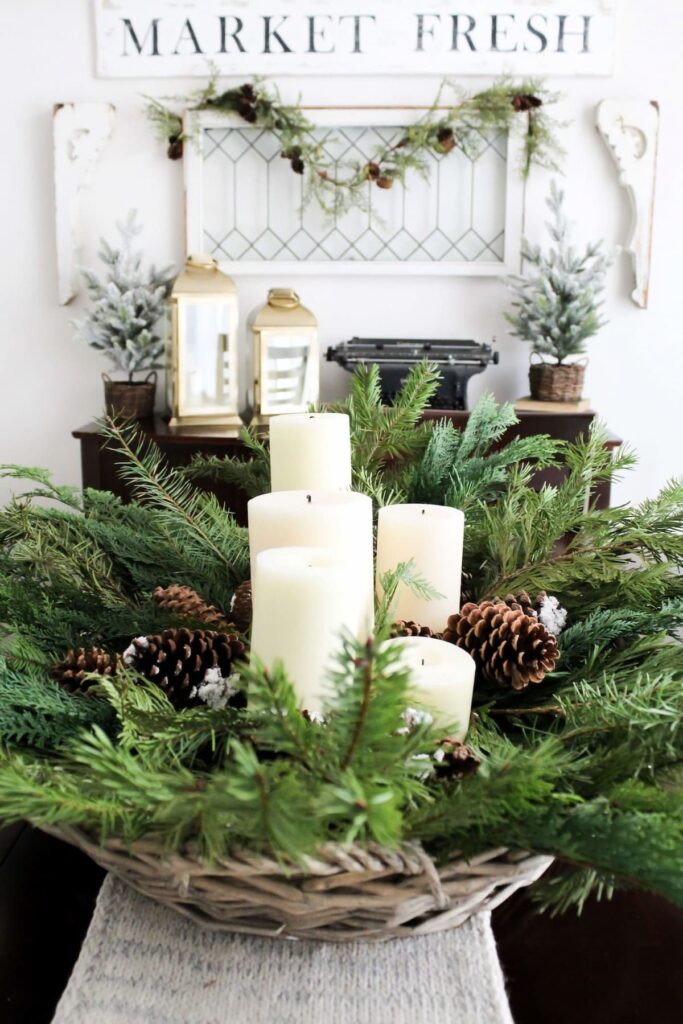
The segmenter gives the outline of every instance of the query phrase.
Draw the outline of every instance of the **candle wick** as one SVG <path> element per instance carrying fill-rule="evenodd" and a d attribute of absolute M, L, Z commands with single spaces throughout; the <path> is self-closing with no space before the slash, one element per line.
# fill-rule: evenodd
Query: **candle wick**
<path fill-rule="evenodd" d="M 425 514 L 425 510 L 424 507 L 421 511 L 421 514 L 423 515 Z"/>
<path fill-rule="evenodd" d="M 309 494 L 307 494 L 306 497 L 307 502 L 310 504 L 312 501 L 312 496 Z"/>
<path fill-rule="evenodd" d="M 424 666 L 425 664 L 425 663 L 424 659 L 421 659 L 421 666 Z"/>

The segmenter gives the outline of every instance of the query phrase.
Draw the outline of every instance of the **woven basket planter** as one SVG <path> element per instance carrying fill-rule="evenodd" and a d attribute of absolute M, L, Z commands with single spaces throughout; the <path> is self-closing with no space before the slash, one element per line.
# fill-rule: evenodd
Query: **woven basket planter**
<path fill-rule="evenodd" d="M 156 371 L 151 371 L 143 381 L 123 382 L 111 380 L 107 374 L 102 375 L 104 384 L 105 398 L 105 408 L 108 415 L 112 417 L 120 417 L 128 419 L 145 419 L 153 417 L 157 377 Z"/>
<path fill-rule="evenodd" d="M 404 844 L 399 850 L 330 844 L 300 865 L 285 866 L 270 858 L 242 853 L 209 865 L 188 854 L 165 854 L 154 840 L 142 840 L 129 845 L 112 838 L 100 846 L 78 830 L 60 826 L 44 830 L 80 848 L 103 867 L 132 886 L 135 890 L 211 929 L 285 939 L 305 939 L 331 941 L 381 941 L 436 932 L 458 927 L 476 913 L 493 909 L 516 890 L 535 881 L 549 866 L 553 858 L 497 848 L 467 860 L 456 859 L 439 869 L 418 844 Z"/>
<path fill-rule="evenodd" d="M 583 387 L 586 364 L 581 362 L 560 365 L 540 362 L 531 364 L 529 368 L 530 396 L 533 400 L 549 402 L 576 402 L 581 399 Z"/>

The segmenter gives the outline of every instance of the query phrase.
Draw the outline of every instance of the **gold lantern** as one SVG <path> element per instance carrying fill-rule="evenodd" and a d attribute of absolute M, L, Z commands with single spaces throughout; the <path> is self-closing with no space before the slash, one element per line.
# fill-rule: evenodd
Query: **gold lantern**
<path fill-rule="evenodd" d="M 175 281 L 171 297 L 172 327 L 171 374 L 171 426 L 200 426 L 213 425 L 235 430 L 240 428 L 237 353 L 238 302 L 237 289 L 231 278 L 221 272 L 213 258 L 203 254 L 188 257 L 184 270 Z"/>
<path fill-rule="evenodd" d="M 303 412 L 319 400 L 319 357 L 317 323 L 315 316 L 300 303 L 297 293 L 292 289 L 272 288 L 268 293 L 267 303 L 249 320 L 253 338 L 254 394 L 254 425 L 265 425 L 273 414 Z"/>

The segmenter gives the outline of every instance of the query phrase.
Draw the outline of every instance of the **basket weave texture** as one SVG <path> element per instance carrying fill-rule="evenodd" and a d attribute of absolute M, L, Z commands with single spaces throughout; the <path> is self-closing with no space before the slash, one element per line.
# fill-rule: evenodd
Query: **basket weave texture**
<path fill-rule="evenodd" d="M 156 371 L 151 371 L 143 381 L 133 382 L 112 381 L 107 374 L 103 374 L 106 413 L 112 417 L 120 417 L 128 419 L 146 419 L 153 416 L 156 387 Z"/>
<path fill-rule="evenodd" d="M 114 838 L 99 845 L 77 829 L 57 825 L 44 830 L 84 850 L 91 858 L 139 892 L 213 930 L 243 933 L 275 938 L 335 941 L 379 941 L 432 933 L 457 927 L 476 913 L 493 909 L 519 888 L 534 882 L 552 862 L 551 857 L 498 848 L 487 851 L 467 861 L 458 858 L 438 869 L 419 844 L 404 844 L 399 850 L 330 844 L 301 864 L 287 866 L 268 857 L 239 853 L 210 865 L 189 854 L 164 854 L 157 842 L 148 838 L 128 845 Z"/>
<path fill-rule="evenodd" d="M 581 400 L 586 365 L 582 363 L 561 364 L 532 363 L 529 368 L 530 395 L 533 400 L 552 402 L 572 402 Z"/>

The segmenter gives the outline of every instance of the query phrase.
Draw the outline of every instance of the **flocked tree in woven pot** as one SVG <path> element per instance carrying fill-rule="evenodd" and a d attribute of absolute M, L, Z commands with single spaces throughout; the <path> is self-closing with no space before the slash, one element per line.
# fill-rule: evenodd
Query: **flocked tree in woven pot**
<path fill-rule="evenodd" d="M 577 401 L 581 398 L 586 360 L 576 361 L 576 357 L 584 356 L 586 340 L 606 324 L 600 315 L 600 296 L 604 288 L 605 275 L 610 260 L 601 250 L 601 243 L 589 243 L 581 254 L 569 244 L 569 224 L 563 212 L 564 194 L 553 181 L 547 202 L 552 217 L 546 226 L 554 244 L 546 252 L 524 240 L 522 246 L 522 256 L 530 268 L 528 275 L 509 278 L 508 284 L 515 297 L 511 312 L 505 314 L 513 329 L 510 333 L 532 344 L 532 361 L 529 373 L 531 398 L 544 401 Z M 533 363 L 533 355 L 540 357 Z"/>
<path fill-rule="evenodd" d="M 115 371 L 126 374 L 126 381 L 112 380 L 107 373 L 103 375 L 107 413 L 135 418 L 150 416 L 153 412 L 157 370 L 163 368 L 165 342 L 158 329 L 165 314 L 173 281 L 173 267 L 167 266 L 158 270 L 152 265 L 145 271 L 142 266 L 142 253 L 133 248 L 134 239 L 143 228 L 137 220 L 136 211 L 131 210 L 125 222 L 116 223 L 122 240 L 118 248 L 101 239 L 98 255 L 106 270 L 102 277 L 92 270 L 83 270 L 83 277 L 93 304 L 88 316 L 75 324 L 78 337 L 108 357 Z M 148 371 L 144 380 L 134 381 L 135 374 Z"/>

